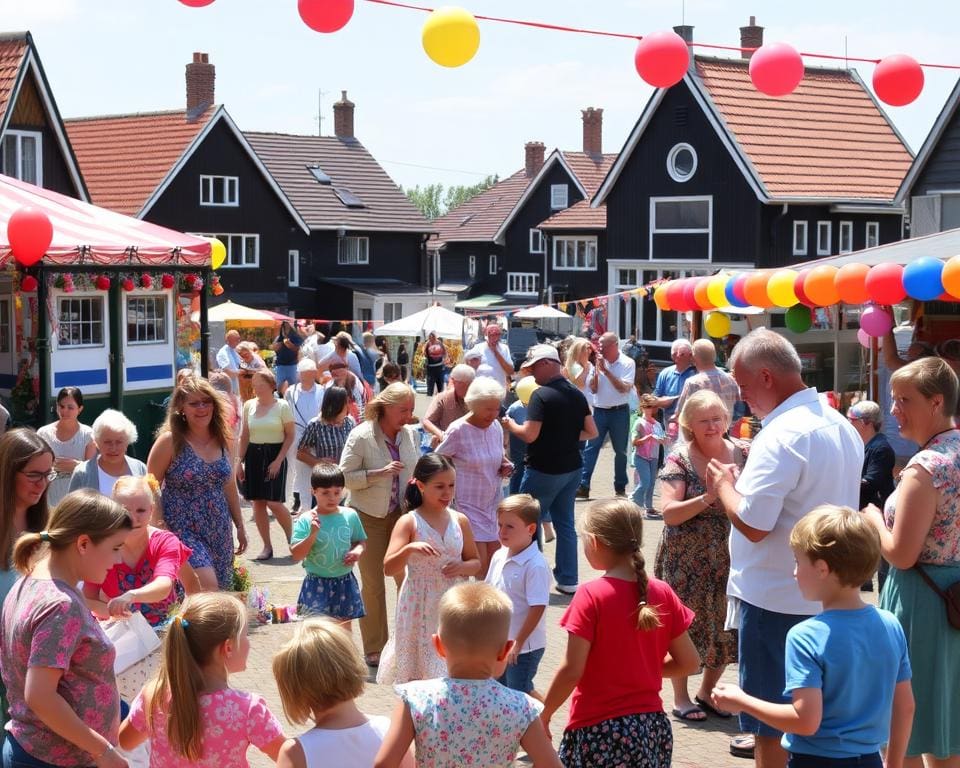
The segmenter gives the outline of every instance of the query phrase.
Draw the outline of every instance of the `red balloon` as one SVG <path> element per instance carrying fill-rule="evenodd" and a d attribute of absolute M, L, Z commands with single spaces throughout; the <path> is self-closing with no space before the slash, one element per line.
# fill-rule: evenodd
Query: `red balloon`
<path fill-rule="evenodd" d="M 354 0 L 298 0 L 298 10 L 301 18 L 307 26 L 318 32 L 325 33 L 336 32 L 345 26 L 350 20 L 354 12 Z"/>
<path fill-rule="evenodd" d="M 810 271 L 809 269 L 799 271 L 794 283 L 794 292 L 800 303 L 808 307 L 812 307 L 817 306 L 809 299 L 804 290 L 804 282 Z"/>
<path fill-rule="evenodd" d="M 206 6 L 212 4 L 213 0 L 178 0 L 184 5 L 190 7 L 197 8 Z"/>
<path fill-rule="evenodd" d="M 26 275 L 22 278 L 20 286 L 21 291 L 29 293 L 37 290 L 38 286 L 38 281 L 33 275 Z"/>
<path fill-rule="evenodd" d="M 921 66 L 916 60 L 906 54 L 895 54 L 883 58 L 876 66 L 872 80 L 874 91 L 879 99 L 892 106 L 904 106 L 914 101 L 920 94 L 924 85 L 924 74 Z"/>
<path fill-rule="evenodd" d="M 8 241 L 16 261 L 25 266 L 30 266 L 41 260 L 52 242 L 53 232 L 52 224 L 45 212 L 38 208 L 28 206 L 24 206 L 15 211 L 8 220 L 7 231 Z"/>
<path fill-rule="evenodd" d="M 654 87 L 668 88 L 681 81 L 689 66 L 689 47 L 682 37 L 670 30 L 663 30 L 646 35 L 639 41 L 634 58 L 635 68 L 643 80 Z"/>
<path fill-rule="evenodd" d="M 762 45 L 752 55 L 749 66 L 749 73 L 754 86 L 761 92 L 772 97 L 780 97 L 789 94 L 798 86 L 804 75 L 804 65 L 801 55 L 787 43 L 775 42 Z"/>
<path fill-rule="evenodd" d="M 679 311 L 683 301 L 683 281 L 678 279 L 670 282 L 667 288 L 667 298 L 669 306 L 672 311 Z"/>
<path fill-rule="evenodd" d="M 903 266 L 898 264 L 886 263 L 873 266 L 867 275 L 865 282 L 865 287 L 870 299 L 879 304 L 892 305 L 902 301 L 906 296 L 906 291 L 903 285 Z"/>
<path fill-rule="evenodd" d="M 691 277 L 684 280 L 684 285 L 682 297 L 682 311 L 692 311 L 699 308 L 696 299 L 695 293 L 697 285 L 697 281 Z"/>

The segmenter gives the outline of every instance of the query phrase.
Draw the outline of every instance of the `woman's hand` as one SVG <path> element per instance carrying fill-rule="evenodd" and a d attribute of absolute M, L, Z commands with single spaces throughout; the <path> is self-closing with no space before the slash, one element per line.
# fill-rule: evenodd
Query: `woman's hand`
<path fill-rule="evenodd" d="M 441 571 L 442 575 L 446 577 L 458 577 L 474 575 L 474 568 L 469 564 L 461 560 L 457 561 L 452 561 L 442 566 Z"/>
<path fill-rule="evenodd" d="M 284 458 L 283 454 L 274 461 L 269 464 L 267 470 L 267 479 L 272 480 L 277 477 L 281 469 Z"/>
<path fill-rule="evenodd" d="M 131 615 L 130 605 L 134 602 L 131 593 L 125 593 L 109 600 L 107 604 L 107 610 L 112 618 L 125 618 Z"/>
<path fill-rule="evenodd" d="M 248 544 L 246 533 L 243 527 L 237 527 L 237 537 L 238 545 L 235 551 L 235 555 L 242 555 L 246 551 Z"/>
<path fill-rule="evenodd" d="M 540 719 L 548 738 L 552 741 L 552 735 L 550 731 L 550 719 L 551 715 L 548 715 L 545 710 L 541 715 Z"/>
<path fill-rule="evenodd" d="M 511 477 L 513 473 L 514 467 L 513 463 L 505 459 L 502 463 L 498 471 L 498 475 L 502 478 L 507 478 Z"/>
<path fill-rule="evenodd" d="M 391 461 L 390 463 L 380 469 L 367 473 L 369 474 L 374 474 L 377 476 L 398 476 L 404 468 L 404 464 L 399 461 Z"/>
<path fill-rule="evenodd" d="M 127 760 L 120 755 L 115 749 L 108 749 L 101 755 L 95 759 L 95 765 L 98 768 L 130 768 Z"/>
<path fill-rule="evenodd" d="M 245 480 L 245 470 L 243 462 L 238 462 L 236 470 L 236 474 L 238 482 L 243 483 Z"/>
<path fill-rule="evenodd" d="M 54 462 L 54 468 L 58 473 L 67 474 L 72 473 L 75 468 L 80 462 L 76 459 L 64 457 L 57 457 Z"/>
<path fill-rule="evenodd" d="M 429 542 L 421 541 L 414 541 L 406 545 L 406 550 L 408 554 L 415 554 L 413 553 L 434 557 L 439 557 L 441 553 L 431 544 Z"/>

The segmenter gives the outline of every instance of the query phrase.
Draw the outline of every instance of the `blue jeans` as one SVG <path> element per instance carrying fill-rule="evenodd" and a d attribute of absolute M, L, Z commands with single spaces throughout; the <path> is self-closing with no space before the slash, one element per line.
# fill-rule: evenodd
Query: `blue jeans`
<path fill-rule="evenodd" d="M 525 693 L 529 693 L 534 690 L 533 681 L 546 648 L 541 648 L 522 653 L 518 655 L 516 664 L 508 664 L 498 682 L 507 687 Z"/>
<path fill-rule="evenodd" d="M 514 468 L 509 481 L 509 495 L 519 494 L 525 472 L 525 467 L 522 458 L 519 463 L 511 459 L 514 463 Z"/>
<path fill-rule="evenodd" d="M 627 447 L 629 436 L 630 411 L 627 404 L 616 408 L 594 408 L 593 416 L 599 435 L 588 442 L 584 455 L 581 484 L 584 487 L 589 488 L 599 454 L 608 433 L 615 453 L 615 464 L 614 487 L 617 492 L 625 491 L 627 484 Z"/>
<path fill-rule="evenodd" d="M 292 365 L 276 365 L 274 369 L 278 391 L 282 386 L 283 382 L 286 381 L 290 387 L 298 384 L 299 376 L 296 363 Z"/>
<path fill-rule="evenodd" d="M 635 455 L 634 460 L 634 466 L 636 474 L 636 485 L 631 497 L 632 501 L 639 506 L 646 509 L 653 509 L 653 497 L 657 466 L 657 457 L 647 459 Z"/>
<path fill-rule="evenodd" d="M 554 574 L 557 583 L 566 586 L 574 586 L 578 584 L 577 538 L 574 522 L 574 510 L 577 490 L 580 480 L 580 469 L 561 474 L 547 474 L 527 466 L 520 488 L 521 493 L 529 493 L 541 503 L 541 520 L 553 520 L 556 536 L 556 563 Z"/>

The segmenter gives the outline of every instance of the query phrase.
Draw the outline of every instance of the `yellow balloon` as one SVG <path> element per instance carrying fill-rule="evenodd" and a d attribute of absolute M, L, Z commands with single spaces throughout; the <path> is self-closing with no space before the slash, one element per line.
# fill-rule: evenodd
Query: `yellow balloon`
<path fill-rule="evenodd" d="M 539 386 L 533 376 L 526 376 L 518 381 L 515 387 L 515 391 L 519 400 L 524 406 L 528 406 L 531 395 Z"/>
<path fill-rule="evenodd" d="M 712 277 L 707 286 L 707 294 L 708 298 L 713 305 L 717 307 L 725 307 L 730 304 L 726 296 L 725 290 L 729 280 L 729 276 L 723 274 Z"/>
<path fill-rule="evenodd" d="M 708 335 L 715 338 L 722 338 L 730 333 L 731 326 L 731 322 L 729 318 L 726 314 L 719 312 L 710 312 L 704 319 L 704 327 Z"/>
<path fill-rule="evenodd" d="M 218 270 L 224 263 L 227 255 L 225 246 L 218 238 L 210 238 L 211 246 L 211 265 L 213 270 Z"/>
<path fill-rule="evenodd" d="M 471 60 L 477 52 L 480 42 L 480 30 L 475 18 L 467 10 L 456 7 L 446 6 L 435 9 L 428 17 L 422 29 L 422 45 L 428 56 L 439 65 L 452 68 L 462 66 Z"/>
<path fill-rule="evenodd" d="M 794 289 L 794 285 L 798 275 L 797 271 L 790 269 L 776 270 L 769 279 L 767 285 L 767 294 L 771 302 L 776 306 L 786 308 L 796 305 L 799 301 Z"/>

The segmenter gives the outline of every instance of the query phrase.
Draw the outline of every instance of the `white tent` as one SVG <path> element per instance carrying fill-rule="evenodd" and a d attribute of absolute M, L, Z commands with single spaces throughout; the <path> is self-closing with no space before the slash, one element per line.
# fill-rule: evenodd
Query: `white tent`
<path fill-rule="evenodd" d="M 570 320 L 573 316 L 547 305 L 539 305 L 520 310 L 514 313 L 513 317 L 519 319 L 563 319 Z"/>
<path fill-rule="evenodd" d="M 403 318 L 388 323 L 375 329 L 376 335 L 414 337 L 418 336 L 425 337 L 433 331 L 438 337 L 463 341 L 465 317 L 441 306 L 435 305 Z"/>

